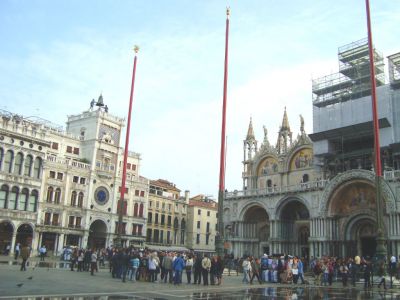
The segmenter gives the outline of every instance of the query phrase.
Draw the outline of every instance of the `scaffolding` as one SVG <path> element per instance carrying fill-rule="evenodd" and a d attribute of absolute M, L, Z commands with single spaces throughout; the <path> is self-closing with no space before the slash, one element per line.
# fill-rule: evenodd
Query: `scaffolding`
<path fill-rule="evenodd" d="M 390 83 L 393 88 L 400 88 L 400 52 L 387 57 L 388 58 L 389 79 Z"/>
<path fill-rule="evenodd" d="M 313 104 L 318 107 L 322 107 L 333 104 L 371 95 L 370 73 L 368 39 L 366 38 L 351 43 L 338 48 L 339 72 L 313 80 L 312 82 L 313 100 Z M 376 85 L 380 86 L 385 84 L 384 65 L 383 56 L 374 48 L 374 54 Z"/>

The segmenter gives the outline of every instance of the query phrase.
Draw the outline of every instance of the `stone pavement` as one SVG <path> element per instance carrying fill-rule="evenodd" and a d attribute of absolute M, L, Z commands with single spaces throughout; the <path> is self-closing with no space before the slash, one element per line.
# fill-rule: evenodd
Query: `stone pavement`
<path fill-rule="evenodd" d="M 89 272 L 72 272 L 68 269 L 62 268 L 49 268 L 36 266 L 36 262 L 32 262 L 25 273 L 18 270 L 20 266 L 6 263 L 0 264 L 0 299 L 42 299 L 48 296 L 61 298 L 66 295 L 75 296 L 79 299 L 186 299 L 245 299 L 272 297 L 282 295 L 284 299 L 290 294 L 291 299 L 306 299 L 313 298 L 315 293 L 325 295 L 325 299 L 333 298 L 340 299 L 352 299 L 356 297 L 363 299 L 362 285 L 360 284 L 355 288 L 343 288 L 340 283 L 336 283 L 331 287 L 320 287 L 301 285 L 258 284 L 248 285 L 241 283 L 242 276 L 224 276 L 222 286 L 208 286 L 188 284 L 184 283 L 179 286 L 164 283 L 132 282 L 128 281 L 124 283 L 116 279 L 112 279 L 108 269 L 101 269 L 92 277 Z M 383 290 L 379 292 L 376 287 L 372 293 L 368 298 L 373 299 L 381 299 L 381 294 Z M 384 292 L 392 297 L 400 297 L 397 294 L 398 288 Z M 187 279 L 184 274 L 183 280 Z"/>

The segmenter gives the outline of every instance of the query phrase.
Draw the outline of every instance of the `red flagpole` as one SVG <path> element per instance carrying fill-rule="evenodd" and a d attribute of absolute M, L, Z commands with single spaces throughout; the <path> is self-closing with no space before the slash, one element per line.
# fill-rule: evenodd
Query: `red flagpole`
<path fill-rule="evenodd" d="M 374 61 L 374 50 L 373 46 L 371 24 L 369 0 L 366 0 L 366 12 L 367 18 L 368 40 L 370 67 L 371 96 L 372 100 L 372 110 L 373 120 L 374 140 L 375 164 L 374 166 L 375 172 L 376 200 L 377 228 L 377 235 L 376 240 L 377 244 L 376 249 L 376 255 L 380 261 L 385 261 L 387 255 L 386 240 L 384 236 L 383 207 L 383 203 L 381 195 L 381 182 L 382 172 L 380 152 L 379 128 L 376 88 L 376 83 Z"/>
<path fill-rule="evenodd" d="M 128 114 L 127 125 L 125 145 L 124 153 L 123 168 L 122 181 L 120 194 L 119 211 L 118 229 L 117 242 L 118 246 L 122 246 L 121 240 L 122 230 L 122 224 L 124 209 L 124 196 L 126 188 L 126 173 L 128 154 L 129 140 L 130 132 L 131 118 L 133 99 L 135 79 L 137 60 L 137 54 L 139 50 L 139 46 L 135 46 L 134 49 L 135 53 L 134 60 L 132 76 L 132 80 L 131 87 L 129 107 Z"/>
<path fill-rule="evenodd" d="M 225 186 L 225 157 L 226 153 L 225 149 L 226 137 L 225 130 L 226 132 L 226 114 L 227 92 L 228 62 L 229 28 L 229 20 L 230 10 L 231 9 L 227 8 L 226 13 L 226 23 L 225 46 L 225 53 L 224 76 L 223 96 L 222 119 L 221 141 L 220 162 L 219 184 L 218 205 L 218 234 L 216 237 L 216 250 L 218 255 L 222 256 L 224 253 L 224 236 L 223 213 L 223 202 Z"/>

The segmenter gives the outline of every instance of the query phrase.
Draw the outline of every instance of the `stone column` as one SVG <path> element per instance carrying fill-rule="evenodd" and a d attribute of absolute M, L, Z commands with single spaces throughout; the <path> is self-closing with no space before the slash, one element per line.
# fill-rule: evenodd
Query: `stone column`
<path fill-rule="evenodd" d="M 11 242 L 11 246 L 9 255 L 12 256 L 14 256 L 15 252 L 16 236 L 16 232 L 13 232 Z"/>
<path fill-rule="evenodd" d="M 62 250 L 64 246 L 64 233 L 62 233 L 58 234 L 57 248 L 56 255 L 58 255 Z"/>

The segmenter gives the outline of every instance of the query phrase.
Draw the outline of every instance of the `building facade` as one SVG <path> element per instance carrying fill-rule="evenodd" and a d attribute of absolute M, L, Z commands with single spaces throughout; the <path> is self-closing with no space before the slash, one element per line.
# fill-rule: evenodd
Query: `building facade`
<path fill-rule="evenodd" d="M 157 180 L 151 180 L 149 189 L 147 223 L 146 246 L 152 249 L 159 250 L 171 249 L 182 250 L 186 250 L 185 246 L 186 242 L 187 228 L 187 212 L 189 200 L 189 192 L 185 190 L 185 195 L 183 198 L 180 194 L 181 191 L 172 183 L 166 180 L 159 179 Z"/>
<path fill-rule="evenodd" d="M 225 196 L 224 213 L 225 237 L 228 243 L 227 250 L 238 256 L 245 254 L 260 255 L 264 253 L 286 253 L 307 256 L 333 255 L 337 256 L 374 255 L 376 244 L 376 190 L 373 166 L 373 135 L 369 72 L 368 44 L 366 39 L 340 47 L 338 53 L 340 72 L 313 81 L 313 134 L 308 135 L 304 129 L 304 119 L 300 116 L 300 132 L 295 139 L 290 129 L 286 108 L 276 144 L 271 146 L 265 126 L 263 143 L 258 147 L 251 120 L 244 144 L 243 188 L 239 191 L 227 192 Z M 382 165 L 384 166 L 384 179 L 381 184 L 384 213 L 385 237 L 387 241 L 388 253 L 397 255 L 400 250 L 400 157 L 400 53 L 389 56 L 389 84 L 384 81 L 383 57 L 375 50 L 376 70 Z"/>
<path fill-rule="evenodd" d="M 215 253 L 215 240 L 218 210 L 217 203 L 213 200 L 203 195 L 197 195 L 189 200 L 188 213 L 187 243 L 188 248 L 196 252 L 205 253 Z"/>
<path fill-rule="evenodd" d="M 67 126 L 65 131 L 44 120 L 37 118 L 29 118 L 3 111 L 0 126 L 0 248 L 10 244 L 14 248 L 15 243 L 26 243 L 32 246 L 33 250 L 37 250 L 41 245 L 45 245 L 50 252 L 59 253 L 64 246 L 94 247 L 101 248 L 112 245 L 117 234 L 118 208 L 123 207 L 123 244 L 143 245 L 146 229 L 147 202 L 149 181 L 140 175 L 140 154 L 130 152 L 127 165 L 127 180 L 123 206 L 119 205 L 123 162 L 123 150 L 120 146 L 121 140 L 121 131 L 124 125 L 124 120 L 109 113 L 100 96 L 96 106 L 94 100 L 90 109 L 78 115 L 68 116 Z"/>

